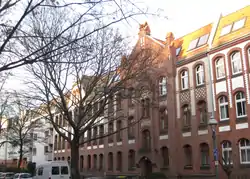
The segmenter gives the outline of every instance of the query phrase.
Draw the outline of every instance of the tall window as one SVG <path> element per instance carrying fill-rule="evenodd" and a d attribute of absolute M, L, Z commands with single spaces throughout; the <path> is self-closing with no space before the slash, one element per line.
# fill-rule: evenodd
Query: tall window
<path fill-rule="evenodd" d="M 54 149 L 55 151 L 58 150 L 58 146 L 57 145 L 58 141 L 58 137 L 59 136 L 55 135 L 54 144 Z"/>
<path fill-rule="evenodd" d="M 192 147 L 190 145 L 186 145 L 182 148 L 184 149 L 185 161 L 185 166 L 192 166 Z"/>
<path fill-rule="evenodd" d="M 204 143 L 203 143 L 201 144 L 200 145 L 201 159 L 201 166 L 204 166 L 209 165 L 209 148 L 208 144 Z"/>
<path fill-rule="evenodd" d="M 117 127 L 116 125 L 117 131 L 117 135 L 116 133 L 117 137 L 117 141 L 121 141 L 122 139 L 122 130 L 121 132 L 122 126 L 122 121 L 120 120 L 117 121 Z"/>
<path fill-rule="evenodd" d="M 129 106 L 133 106 L 134 102 L 133 104 L 133 100 L 135 96 L 135 92 L 134 88 L 129 88 L 128 93 L 129 93 L 128 104 Z"/>
<path fill-rule="evenodd" d="M 97 136 L 97 132 L 98 130 L 96 125 L 93 130 L 93 140 L 94 138 L 93 144 L 96 145 L 97 143 L 97 138 L 96 140 Z"/>
<path fill-rule="evenodd" d="M 225 120 L 229 119 L 229 115 L 228 104 L 228 100 L 226 96 L 221 96 L 219 99 L 219 104 L 220 112 L 219 110 L 220 114 L 220 120 Z"/>
<path fill-rule="evenodd" d="M 149 149 L 151 148 L 150 143 L 150 139 L 151 141 L 150 137 L 150 133 L 149 130 L 144 130 L 142 133 L 143 148 L 148 149 Z"/>
<path fill-rule="evenodd" d="M 150 99 L 148 98 L 144 99 L 142 101 L 142 113 L 143 117 L 149 117 L 150 111 Z"/>
<path fill-rule="evenodd" d="M 234 74 L 236 74 L 242 72 L 242 69 L 241 56 L 239 51 L 235 51 L 237 52 L 233 52 L 230 57 L 231 58 L 232 72 Z"/>
<path fill-rule="evenodd" d="M 240 154 L 240 163 L 243 164 L 250 164 L 250 141 L 247 139 L 241 139 L 240 141 L 239 148 L 240 152 L 239 150 Z"/>
<path fill-rule="evenodd" d="M 225 76 L 224 62 L 223 58 L 218 58 L 215 63 L 216 67 L 216 78 L 219 79 L 226 77 Z"/>
<path fill-rule="evenodd" d="M 87 165 L 88 169 L 91 169 L 91 155 L 88 155 L 87 160 Z"/>
<path fill-rule="evenodd" d="M 133 139 L 135 136 L 135 128 L 134 124 L 135 126 L 134 122 L 134 118 L 132 116 L 128 118 L 128 137 L 129 139 Z"/>
<path fill-rule="evenodd" d="M 164 167 L 170 166 L 169 165 L 169 155 L 168 148 L 166 147 L 162 147 L 161 150 L 162 157 L 163 161 L 163 163 L 162 163 Z"/>
<path fill-rule="evenodd" d="M 183 108 L 183 126 L 186 127 L 191 125 L 191 118 L 190 120 L 191 114 L 190 113 L 189 106 L 188 105 L 184 105 Z"/>
<path fill-rule="evenodd" d="M 87 145 L 91 145 L 91 130 L 90 128 L 87 132 L 87 138 L 88 142 Z"/>
<path fill-rule="evenodd" d="M 103 154 L 100 154 L 99 157 L 99 170 L 102 170 L 103 169 L 103 165 L 104 159 Z"/>
<path fill-rule="evenodd" d="M 135 167 L 135 151 L 133 150 L 129 150 L 128 159 L 128 169 L 131 170 Z"/>
<path fill-rule="evenodd" d="M 165 109 L 160 109 L 159 113 L 160 121 L 160 130 L 161 134 L 163 131 L 164 133 L 167 132 L 168 128 L 168 119 L 167 110 Z"/>
<path fill-rule="evenodd" d="M 110 135 L 108 137 L 108 142 L 111 143 L 113 142 L 113 137 L 112 133 L 114 132 L 114 127 L 112 122 L 108 124 L 108 131 Z"/>
<path fill-rule="evenodd" d="M 122 171 L 122 152 L 118 151 L 120 152 L 117 152 L 117 171 Z"/>
<path fill-rule="evenodd" d="M 189 71 L 185 70 L 181 72 L 181 89 L 183 90 L 188 89 L 188 72 Z"/>
<path fill-rule="evenodd" d="M 93 168 L 96 169 L 97 169 L 97 156 L 98 155 L 94 154 L 93 159 Z"/>
<path fill-rule="evenodd" d="M 165 77 L 161 77 L 159 81 L 159 95 L 162 96 L 163 96 L 167 94 L 167 78 Z"/>
<path fill-rule="evenodd" d="M 197 86 L 202 85 L 203 85 L 205 81 L 204 74 L 204 70 L 203 65 L 199 65 L 195 68 L 196 70 L 196 84 Z"/>
<path fill-rule="evenodd" d="M 113 153 L 111 152 L 109 152 L 108 157 L 108 170 L 111 171 L 113 170 Z"/>
<path fill-rule="evenodd" d="M 227 165 L 232 164 L 232 146 L 230 141 L 224 141 L 222 144 L 222 150 L 223 164 Z"/>
<path fill-rule="evenodd" d="M 99 135 L 102 136 L 104 135 L 104 125 L 100 125 L 99 128 Z M 103 138 L 100 138 L 99 141 L 99 145 L 103 144 L 104 141 Z"/>
<path fill-rule="evenodd" d="M 245 117 L 246 115 L 246 100 L 245 96 L 243 92 L 238 92 L 235 96 L 236 109 L 236 113 L 237 117 Z"/>
<path fill-rule="evenodd" d="M 207 109 L 206 102 L 202 101 L 200 101 L 197 106 L 198 106 L 198 113 L 199 117 L 198 115 L 200 123 L 201 124 L 206 124 L 207 122 Z"/>

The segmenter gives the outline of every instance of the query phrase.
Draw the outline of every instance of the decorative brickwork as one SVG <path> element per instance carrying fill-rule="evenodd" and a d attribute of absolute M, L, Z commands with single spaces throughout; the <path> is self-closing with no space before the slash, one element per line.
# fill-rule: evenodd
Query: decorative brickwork
<path fill-rule="evenodd" d="M 188 91 L 181 92 L 180 95 L 180 100 L 181 104 L 185 103 L 189 103 L 191 100 L 190 93 L 189 89 Z"/>

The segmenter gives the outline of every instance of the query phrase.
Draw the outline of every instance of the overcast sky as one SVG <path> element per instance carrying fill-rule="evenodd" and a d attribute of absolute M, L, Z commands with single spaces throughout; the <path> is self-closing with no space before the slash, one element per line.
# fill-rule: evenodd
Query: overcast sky
<path fill-rule="evenodd" d="M 246 6 L 250 4 L 250 0 L 140 0 L 148 6 L 150 7 L 150 11 L 154 12 L 159 11 L 163 17 L 167 15 L 168 19 L 152 17 L 148 17 L 148 18 L 144 16 L 136 20 L 139 22 L 137 23 L 135 22 L 125 26 L 126 28 L 122 27 L 122 31 L 133 37 L 136 41 L 139 27 L 138 23 L 140 23 L 144 23 L 146 20 L 149 24 L 151 29 L 151 36 L 165 40 L 164 39 L 167 32 L 173 32 L 176 38 L 180 37 L 201 27 L 216 20 L 216 19 L 220 14 L 225 15 L 229 13 L 233 12 Z M 20 87 L 20 80 L 23 79 L 22 72 L 18 72 L 20 73 L 16 73 L 16 77 L 7 84 L 6 88 L 16 88 Z"/>

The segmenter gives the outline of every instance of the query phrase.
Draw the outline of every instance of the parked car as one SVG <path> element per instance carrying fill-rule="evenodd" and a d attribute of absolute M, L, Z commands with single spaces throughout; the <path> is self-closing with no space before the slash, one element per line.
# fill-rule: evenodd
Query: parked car
<path fill-rule="evenodd" d="M 18 173 L 14 175 L 14 179 L 32 179 L 32 175 L 28 173 Z"/>
<path fill-rule="evenodd" d="M 0 177 L 0 179 L 13 179 L 14 177 L 14 173 L 12 172 L 5 172 L 7 173 L 2 173 Z"/>
<path fill-rule="evenodd" d="M 66 161 L 52 161 L 39 166 L 36 169 L 36 175 L 32 178 L 35 179 L 69 179 L 71 178 L 70 171 L 69 163 Z"/>

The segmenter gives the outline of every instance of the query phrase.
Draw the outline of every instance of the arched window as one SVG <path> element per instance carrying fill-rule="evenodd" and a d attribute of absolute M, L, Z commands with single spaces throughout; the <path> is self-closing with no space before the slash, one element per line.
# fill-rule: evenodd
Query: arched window
<path fill-rule="evenodd" d="M 240 161 L 241 164 L 250 164 L 250 141 L 247 139 L 241 139 L 239 143 Z"/>
<path fill-rule="evenodd" d="M 167 93 L 167 78 L 165 77 L 161 77 L 159 80 L 159 95 L 162 96 L 166 95 Z"/>
<path fill-rule="evenodd" d="M 185 166 L 188 167 L 192 166 L 192 147 L 190 145 L 186 145 L 182 148 L 184 149 L 185 160 L 184 163 L 185 161 Z"/>
<path fill-rule="evenodd" d="M 87 161 L 87 165 L 88 169 L 91 169 L 91 155 L 88 155 Z"/>
<path fill-rule="evenodd" d="M 108 170 L 111 171 L 113 170 L 113 153 L 111 152 L 109 152 L 108 157 Z"/>
<path fill-rule="evenodd" d="M 209 148 L 208 144 L 204 143 L 202 143 L 201 145 L 200 143 L 200 148 L 201 162 L 201 166 L 205 166 L 209 165 Z"/>
<path fill-rule="evenodd" d="M 183 124 L 183 127 L 187 127 L 191 125 L 191 118 L 190 120 L 191 117 L 190 110 L 188 105 L 184 105 L 182 109 Z"/>
<path fill-rule="evenodd" d="M 97 169 L 97 155 L 95 153 L 93 156 L 93 168 L 96 169 Z"/>
<path fill-rule="evenodd" d="M 160 133 L 162 134 L 167 133 L 168 127 L 168 116 L 167 111 L 164 107 L 164 109 L 160 109 L 159 111 L 160 125 Z"/>
<path fill-rule="evenodd" d="M 228 165 L 232 164 L 232 146 L 230 141 L 224 141 L 222 144 L 222 158 L 223 164 Z"/>
<path fill-rule="evenodd" d="M 62 158 L 58 157 L 58 161 L 62 160 L 60 159 Z"/>
<path fill-rule="evenodd" d="M 203 65 L 197 65 L 195 69 L 196 73 L 196 85 L 198 86 L 203 85 L 205 81 L 204 74 L 204 70 Z"/>
<path fill-rule="evenodd" d="M 198 106 L 197 104 L 198 110 L 198 115 L 200 124 L 207 124 L 207 109 L 206 102 L 204 101 L 199 101 Z"/>
<path fill-rule="evenodd" d="M 142 140 L 143 148 L 148 149 L 152 148 L 151 147 L 150 142 L 151 139 L 149 130 L 144 130 L 142 133 Z"/>
<path fill-rule="evenodd" d="M 99 157 L 99 170 L 103 170 L 104 160 L 103 154 L 100 154 Z"/>
<path fill-rule="evenodd" d="M 57 161 L 57 159 L 58 158 L 54 157 L 54 161 Z"/>
<path fill-rule="evenodd" d="M 228 104 L 228 100 L 226 96 L 221 96 L 219 99 L 219 106 L 220 112 L 219 110 L 220 114 L 220 119 L 221 121 L 226 120 L 230 119 L 229 118 L 229 113 Z"/>
<path fill-rule="evenodd" d="M 236 108 L 236 112 L 237 118 L 244 117 L 246 116 L 246 100 L 245 96 L 243 92 L 238 92 L 237 94 L 236 92 L 235 98 Z"/>
<path fill-rule="evenodd" d="M 122 152 L 118 151 L 120 152 L 117 152 L 117 171 L 122 171 Z"/>
<path fill-rule="evenodd" d="M 169 152 L 167 147 L 162 147 L 161 149 L 161 153 L 163 161 L 162 165 L 164 166 L 162 167 L 166 167 L 169 166 Z"/>
<path fill-rule="evenodd" d="M 80 157 L 80 170 L 83 171 L 84 165 L 84 158 L 82 154 Z"/>
<path fill-rule="evenodd" d="M 216 69 L 216 78 L 219 79 L 226 77 L 225 76 L 224 62 L 223 57 L 222 59 L 221 57 L 217 59 L 215 63 Z"/>
<path fill-rule="evenodd" d="M 128 159 L 128 168 L 129 170 L 133 170 L 135 166 L 135 151 L 133 150 L 129 150 Z"/>
<path fill-rule="evenodd" d="M 66 160 L 64 159 L 66 158 L 62 157 L 62 161 Z"/>
<path fill-rule="evenodd" d="M 189 75 L 188 77 L 188 72 L 189 71 L 185 70 L 181 72 L 181 89 L 183 90 L 188 89 L 188 83 L 189 83 L 188 79 Z"/>
<path fill-rule="evenodd" d="M 236 51 L 232 53 L 230 57 L 231 59 L 232 70 L 232 74 L 236 74 L 242 72 L 242 69 L 241 56 L 239 51 Z"/>

